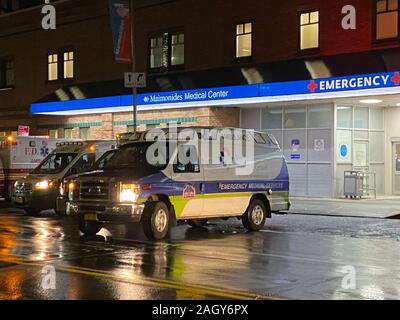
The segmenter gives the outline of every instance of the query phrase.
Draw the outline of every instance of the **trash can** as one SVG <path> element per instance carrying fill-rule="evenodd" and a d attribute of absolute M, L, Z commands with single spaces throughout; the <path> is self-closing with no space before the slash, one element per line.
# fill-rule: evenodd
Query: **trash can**
<path fill-rule="evenodd" d="M 346 198 L 361 198 L 364 194 L 363 186 L 364 176 L 365 176 L 364 172 L 358 171 L 345 171 L 344 174 L 344 194 Z"/>

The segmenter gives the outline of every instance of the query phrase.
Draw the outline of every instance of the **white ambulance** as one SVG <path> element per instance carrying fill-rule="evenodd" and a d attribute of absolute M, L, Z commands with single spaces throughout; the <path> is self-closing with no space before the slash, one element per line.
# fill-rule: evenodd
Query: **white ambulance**
<path fill-rule="evenodd" d="M 17 137 L 7 136 L 0 141 L 0 166 L 1 170 L 0 179 L 0 196 L 4 198 L 10 198 L 15 181 L 21 179 L 31 171 L 56 148 L 56 144 L 65 140 L 59 139 L 53 139 L 46 136 L 21 136 Z"/>
<path fill-rule="evenodd" d="M 66 176 L 73 175 L 91 170 L 95 161 L 107 151 L 116 147 L 116 140 L 101 140 L 99 141 L 73 141 L 58 143 L 56 148 L 30 173 L 22 179 L 18 179 L 15 183 L 12 196 L 12 201 L 15 207 L 23 209 L 30 215 L 36 215 L 44 210 L 52 209 L 56 210 L 56 201 L 60 191 L 60 184 Z M 61 212 L 58 214 L 65 214 Z"/>
<path fill-rule="evenodd" d="M 219 218 L 226 219 L 232 217 L 241 219 L 245 228 L 251 231 L 258 231 L 263 227 L 266 219 L 271 217 L 271 213 L 288 210 L 290 206 L 289 195 L 289 175 L 285 159 L 275 138 L 267 133 L 235 128 L 215 128 L 195 127 L 152 130 L 123 137 L 124 142 L 102 170 L 78 177 L 70 183 L 69 196 L 71 211 L 78 215 L 79 227 L 82 233 L 93 235 L 100 231 L 103 226 L 109 223 L 122 223 L 126 224 L 141 222 L 146 236 L 151 239 L 163 239 L 174 224 L 179 220 L 185 220 L 193 227 L 202 226 L 207 219 Z"/>

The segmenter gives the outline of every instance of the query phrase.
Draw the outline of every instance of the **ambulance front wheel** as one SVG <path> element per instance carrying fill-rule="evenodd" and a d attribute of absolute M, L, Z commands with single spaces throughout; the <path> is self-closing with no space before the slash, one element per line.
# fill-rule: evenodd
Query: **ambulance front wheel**
<path fill-rule="evenodd" d="M 169 231 L 170 223 L 170 213 L 167 205 L 163 202 L 150 202 L 145 205 L 143 213 L 142 220 L 142 225 L 144 233 L 147 238 L 151 240 L 159 240 L 164 239 L 167 235 Z"/>
<path fill-rule="evenodd" d="M 85 220 L 82 214 L 78 215 L 78 222 L 80 231 L 84 234 L 93 236 L 95 235 L 102 229 L 103 225 L 101 222 L 95 221 L 85 221 Z"/>
<path fill-rule="evenodd" d="M 262 229 L 265 224 L 266 219 L 267 215 L 267 210 L 265 205 L 264 202 L 258 199 L 254 199 L 250 204 L 246 212 L 242 217 L 242 222 L 245 228 L 249 230 L 250 231 L 258 231 Z"/>

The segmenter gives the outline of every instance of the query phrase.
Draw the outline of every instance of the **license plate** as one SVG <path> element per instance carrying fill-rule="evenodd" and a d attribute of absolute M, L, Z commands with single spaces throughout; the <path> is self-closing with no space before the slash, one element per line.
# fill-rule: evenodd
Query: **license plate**
<path fill-rule="evenodd" d="M 85 214 L 84 218 L 85 218 L 86 221 L 97 221 L 97 215 L 95 214 Z"/>
<path fill-rule="evenodd" d="M 23 204 L 24 202 L 24 198 L 22 197 L 15 197 L 14 199 L 15 203 Z"/>

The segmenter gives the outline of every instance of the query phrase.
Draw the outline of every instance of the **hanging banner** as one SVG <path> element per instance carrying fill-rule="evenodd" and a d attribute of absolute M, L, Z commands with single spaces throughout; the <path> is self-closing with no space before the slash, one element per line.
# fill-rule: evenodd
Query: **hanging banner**
<path fill-rule="evenodd" d="M 111 23 L 113 39 L 114 52 L 115 58 L 118 63 L 124 63 L 128 64 L 131 63 L 131 24 L 129 4 L 129 0 L 109 0 L 109 7 Z"/>

